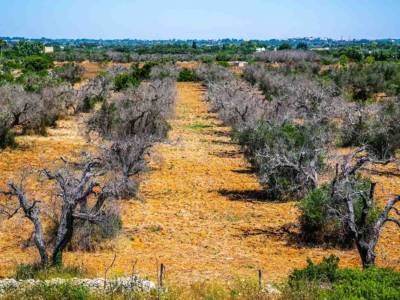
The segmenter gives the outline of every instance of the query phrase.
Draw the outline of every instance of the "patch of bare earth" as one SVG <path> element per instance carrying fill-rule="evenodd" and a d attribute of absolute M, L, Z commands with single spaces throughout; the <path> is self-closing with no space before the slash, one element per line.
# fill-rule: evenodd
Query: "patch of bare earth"
<path fill-rule="evenodd" d="M 145 175 L 141 187 L 142 202 L 133 200 L 122 202 L 123 232 L 112 244 L 112 248 L 99 249 L 94 253 L 65 253 L 66 264 L 83 265 L 91 276 L 102 276 L 107 265 L 111 263 L 114 253 L 118 256 L 110 275 L 129 275 L 133 268 L 141 275 L 155 279 L 157 267 L 160 263 L 166 264 L 166 280 L 174 285 L 207 280 L 230 281 L 238 276 L 255 277 L 258 269 L 262 269 L 268 281 L 283 280 L 293 269 L 305 266 L 307 257 L 317 260 L 330 254 L 339 255 L 343 266 L 359 266 L 359 260 L 355 250 L 347 251 L 306 247 L 295 243 L 295 230 L 288 224 L 297 223 L 298 212 L 295 202 L 284 203 L 262 202 L 263 196 L 256 176 L 250 172 L 249 167 L 238 145 L 232 143 L 229 135 L 230 129 L 222 125 L 215 115 L 208 112 L 204 98 L 204 90 L 200 84 L 188 83 L 179 83 L 176 116 L 171 122 L 172 128 L 168 142 L 156 145 L 153 152 L 150 172 Z M 43 156 L 48 159 L 84 147 L 83 139 L 74 135 L 79 133 L 79 128 L 70 122 L 69 135 L 61 135 L 62 129 L 55 130 L 61 134 L 44 138 L 32 137 L 26 149 L 3 152 L 0 158 L 1 178 L 2 182 L 15 173 L 16 169 L 23 167 L 25 163 L 38 161 Z M 11 275 L 16 263 L 35 261 L 38 257 L 34 248 L 21 249 L 21 242 L 29 236 L 30 228 L 28 223 L 13 221 L 14 228 L 1 227 L 0 240 L 0 276 Z M 400 266 L 400 232 L 390 223 L 385 229 L 378 250 L 379 266 Z M 379 182 L 378 197 L 382 202 L 395 193 L 400 193 L 400 177 L 392 176 L 373 175 L 375 180 Z"/>

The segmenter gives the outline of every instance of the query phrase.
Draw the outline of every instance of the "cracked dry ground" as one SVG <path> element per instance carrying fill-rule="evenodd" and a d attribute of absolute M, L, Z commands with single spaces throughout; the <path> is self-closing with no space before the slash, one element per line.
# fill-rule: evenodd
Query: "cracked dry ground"
<path fill-rule="evenodd" d="M 318 248 L 307 248 L 293 243 L 285 230 L 287 224 L 297 222 L 298 213 L 295 202 L 284 203 L 264 202 L 259 201 L 262 195 L 258 180 L 249 170 L 249 166 L 238 146 L 230 141 L 229 128 L 223 126 L 214 114 L 208 113 L 202 85 L 193 83 L 178 83 L 177 113 L 171 122 L 172 127 L 168 142 L 156 145 L 153 152 L 150 172 L 145 175 L 141 187 L 142 202 L 132 200 L 122 204 L 123 232 L 111 245 L 113 250 L 109 249 L 110 244 L 94 253 L 66 253 L 66 263 L 83 265 L 91 276 L 102 276 L 107 265 L 112 261 L 113 253 L 118 255 L 112 271 L 114 275 L 130 274 L 134 264 L 139 275 L 155 278 L 158 264 L 166 264 L 166 280 L 171 284 L 178 284 L 209 280 L 225 281 L 234 279 L 238 276 L 255 278 L 258 269 L 263 269 L 267 281 L 277 281 L 285 278 L 292 269 L 305 266 L 307 257 L 318 260 L 327 255 L 334 254 L 340 256 L 342 266 L 359 266 L 357 252 Z M 400 250 L 400 235 L 394 226 L 388 225 L 385 229 L 378 251 L 380 266 L 399 266 Z M 379 198 L 383 200 L 399 190 L 400 182 L 399 177 L 375 176 L 376 181 L 380 182 Z M 34 249 L 16 251 L 20 261 L 30 261 L 36 254 Z M 0 263 L 14 254 L 10 250 L 0 246 Z"/>

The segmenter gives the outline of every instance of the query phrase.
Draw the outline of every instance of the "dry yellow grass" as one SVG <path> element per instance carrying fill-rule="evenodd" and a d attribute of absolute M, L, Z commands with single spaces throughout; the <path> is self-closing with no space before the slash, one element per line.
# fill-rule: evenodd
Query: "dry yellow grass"
<path fill-rule="evenodd" d="M 129 274 L 136 260 L 136 271 L 143 276 L 155 277 L 157 265 L 162 262 L 167 266 L 167 282 L 175 284 L 212 280 L 229 281 L 238 276 L 256 276 L 257 269 L 263 269 L 267 280 L 274 281 L 284 279 L 292 269 L 305 266 L 307 257 L 318 260 L 329 254 L 339 255 L 342 266 L 359 266 L 359 258 L 354 250 L 346 251 L 318 248 L 307 248 L 290 243 L 290 238 L 283 228 L 289 223 L 297 222 L 298 211 L 294 202 L 285 203 L 263 202 L 256 201 L 260 191 L 258 179 L 248 171 L 249 166 L 237 145 L 230 142 L 229 128 L 223 126 L 213 114 L 207 112 L 206 104 L 203 100 L 203 90 L 200 84 L 179 83 L 176 116 L 171 122 L 172 128 L 168 142 L 154 146 L 150 173 L 145 175 L 141 187 L 141 197 L 144 201 L 126 201 L 121 204 L 123 220 L 123 232 L 113 243 L 114 250 L 100 250 L 95 253 L 65 253 L 66 264 L 82 265 L 87 269 L 89 276 L 103 276 L 106 265 L 112 261 L 114 251 L 118 256 L 112 271 L 113 275 Z M 55 135 L 47 138 L 28 137 L 22 140 L 30 145 L 24 150 L 7 151 L 0 156 L 1 181 L 15 174 L 14 169 L 22 167 L 27 161 L 35 162 L 43 155 L 49 159 L 65 152 L 71 152 L 85 146 L 83 140 L 77 136 L 79 129 L 69 122 L 70 127 L 68 136 L 61 135 L 62 130 L 55 130 Z M 38 257 L 34 248 L 21 249 L 20 243 L 29 236 L 29 223 L 13 221 L 14 228 L 2 226 L 0 236 L 0 276 L 11 275 L 16 263 L 33 261 Z M 379 266 L 398 266 L 400 261 L 400 233 L 394 226 L 389 225 L 385 228 L 378 250 Z M 400 192 L 400 177 L 373 176 L 378 183 L 378 198 L 383 201 L 393 194 Z M 36 147 L 40 144 L 43 150 Z"/>

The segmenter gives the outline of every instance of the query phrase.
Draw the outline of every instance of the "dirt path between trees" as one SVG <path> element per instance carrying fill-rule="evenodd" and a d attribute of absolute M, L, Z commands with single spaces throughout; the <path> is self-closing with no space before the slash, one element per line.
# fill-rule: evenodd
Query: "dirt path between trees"
<path fill-rule="evenodd" d="M 143 201 L 127 201 L 122 203 L 123 233 L 114 241 L 107 243 L 95 253 L 65 253 L 66 264 L 82 265 L 92 277 L 102 276 L 107 265 L 111 263 L 114 252 L 118 256 L 110 275 L 120 276 L 131 274 L 133 267 L 136 273 L 154 280 L 158 264 L 164 263 L 166 267 L 166 281 L 171 284 L 182 284 L 208 280 L 227 281 L 240 277 L 257 277 L 257 269 L 262 269 L 267 281 L 283 280 L 292 269 L 305 266 L 307 257 L 317 260 L 330 254 L 339 255 L 343 266 L 359 266 L 359 261 L 355 251 L 344 251 L 320 248 L 308 248 L 296 244 L 292 239 L 290 224 L 297 222 L 298 212 L 295 203 L 260 202 L 263 196 L 256 176 L 252 173 L 238 145 L 232 143 L 229 135 L 230 129 L 222 125 L 215 115 L 208 112 L 204 98 L 204 90 L 200 84 L 190 83 L 178 83 L 178 97 L 175 117 L 171 122 L 172 128 L 168 142 L 156 145 L 153 149 L 151 169 L 142 182 L 140 196 Z M 6 263 L 7 268 L 1 268 L 0 276 L 10 274 L 11 262 L 25 262 L 34 260 L 37 254 L 33 248 L 21 250 L 14 241 L 11 247 L 4 246 L 10 241 L 11 230 L 7 229 L 7 234 L 0 234 L 0 266 Z M 385 266 L 395 266 L 400 264 L 400 234 L 390 224 L 385 230 L 379 249 L 379 264 Z M 382 191 L 382 198 L 399 191 L 400 181 L 398 177 L 389 180 L 381 176 L 377 179 L 389 187 Z M 0 160 L 0 167 L 4 162 L 3 154 Z M 20 241 L 27 233 L 21 234 Z"/>

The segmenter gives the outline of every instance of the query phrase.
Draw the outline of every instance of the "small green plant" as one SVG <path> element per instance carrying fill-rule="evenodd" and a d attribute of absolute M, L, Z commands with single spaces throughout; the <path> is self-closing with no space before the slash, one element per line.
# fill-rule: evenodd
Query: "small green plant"
<path fill-rule="evenodd" d="M 188 128 L 191 129 L 195 130 L 202 129 L 212 128 L 213 126 L 211 125 L 199 123 L 194 123 L 196 124 L 189 125 Z"/>
<path fill-rule="evenodd" d="M 131 74 L 123 73 L 125 74 L 120 74 L 115 77 L 113 82 L 114 84 L 114 88 L 116 91 L 120 91 L 128 89 L 130 87 L 135 87 L 139 86 L 140 82 L 140 80 L 136 77 L 129 75 Z"/>
<path fill-rule="evenodd" d="M 180 72 L 177 80 L 180 82 L 186 82 L 199 81 L 199 79 L 195 71 L 185 68 L 180 71 Z"/>
<path fill-rule="evenodd" d="M 318 264 L 314 264 L 309 258 L 307 261 L 307 267 L 301 270 L 295 270 L 289 277 L 289 285 L 292 286 L 296 285 L 299 281 L 303 281 L 305 280 L 310 281 L 329 282 L 333 282 L 336 278 L 337 269 L 338 269 L 339 258 L 335 256 L 331 255 L 331 256 L 323 258 L 322 262 Z"/>

